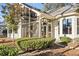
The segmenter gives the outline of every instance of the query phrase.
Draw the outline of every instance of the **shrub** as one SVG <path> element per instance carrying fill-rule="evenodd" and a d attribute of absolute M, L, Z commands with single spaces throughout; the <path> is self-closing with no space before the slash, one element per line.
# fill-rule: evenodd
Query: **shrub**
<path fill-rule="evenodd" d="M 26 51 L 35 50 L 47 48 L 55 41 L 50 38 L 35 39 L 33 38 L 34 39 L 22 40 L 17 42 L 18 45 L 21 49 Z"/>
<path fill-rule="evenodd" d="M 78 37 L 74 39 L 75 41 L 79 42 L 79 37 Z"/>
<path fill-rule="evenodd" d="M 64 36 L 65 37 L 60 37 L 60 41 L 61 39 L 62 44 L 66 44 L 70 42 L 72 40 L 68 37 Z"/>
<path fill-rule="evenodd" d="M 3 56 L 13 56 L 17 55 L 19 51 L 18 50 L 17 48 L 11 47 L 5 45 L 1 45 L 0 48 L 0 55 Z"/>
<path fill-rule="evenodd" d="M 31 40 L 35 39 L 40 39 L 42 38 L 33 37 L 31 38 L 25 37 L 24 38 L 20 38 L 16 39 L 16 41 L 27 40 L 33 39 Z"/>
<path fill-rule="evenodd" d="M 1 35 L 0 34 L 0 38 L 5 38 L 7 36 Z"/>

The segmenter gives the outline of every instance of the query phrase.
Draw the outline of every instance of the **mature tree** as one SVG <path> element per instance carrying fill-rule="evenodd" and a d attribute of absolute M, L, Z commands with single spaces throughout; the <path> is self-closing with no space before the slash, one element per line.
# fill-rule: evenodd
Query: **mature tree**
<path fill-rule="evenodd" d="M 16 29 L 17 31 L 17 26 L 19 22 L 19 20 L 21 17 L 20 18 L 22 11 L 21 13 L 22 10 L 20 5 L 16 3 L 14 4 L 5 3 L 7 4 L 4 6 L 2 5 L 3 10 L 2 11 L 3 15 L 4 13 L 3 17 L 6 22 L 7 26 L 11 31 L 12 29 L 13 37 L 14 39 L 14 33 Z"/>

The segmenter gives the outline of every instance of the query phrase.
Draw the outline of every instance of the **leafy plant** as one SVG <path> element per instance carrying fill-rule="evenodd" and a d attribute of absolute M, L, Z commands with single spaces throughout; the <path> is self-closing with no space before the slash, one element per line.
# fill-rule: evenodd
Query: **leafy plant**
<path fill-rule="evenodd" d="M 5 45 L 1 45 L 0 48 L 0 55 L 3 56 L 13 56 L 17 55 L 19 51 L 18 50 L 17 48 L 11 47 Z"/>
<path fill-rule="evenodd" d="M 5 38 L 5 36 L 4 35 L 0 35 L 0 38 Z"/>
<path fill-rule="evenodd" d="M 64 36 L 65 37 L 60 37 L 60 39 L 63 44 L 67 44 L 67 43 L 71 42 L 71 38 Z"/>

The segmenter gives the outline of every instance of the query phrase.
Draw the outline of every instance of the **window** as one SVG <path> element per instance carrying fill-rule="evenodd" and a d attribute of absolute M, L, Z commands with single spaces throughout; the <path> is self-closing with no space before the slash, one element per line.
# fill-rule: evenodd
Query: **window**
<path fill-rule="evenodd" d="M 77 34 L 79 34 L 79 18 L 77 18 Z"/>
<path fill-rule="evenodd" d="M 17 32 L 18 28 L 16 28 L 15 31 L 16 34 L 18 31 Z"/>
<path fill-rule="evenodd" d="M 32 26 L 31 24 L 30 29 L 33 30 L 33 25 Z"/>
<path fill-rule="evenodd" d="M 63 34 L 71 34 L 72 32 L 72 24 L 71 19 L 64 19 L 63 22 Z"/>
<path fill-rule="evenodd" d="M 51 24 L 49 24 L 48 27 L 48 31 L 51 32 Z"/>
<path fill-rule="evenodd" d="M 58 34 L 60 34 L 60 24 L 58 20 Z"/>
<path fill-rule="evenodd" d="M 12 29 L 9 29 L 9 33 L 12 33 Z"/>

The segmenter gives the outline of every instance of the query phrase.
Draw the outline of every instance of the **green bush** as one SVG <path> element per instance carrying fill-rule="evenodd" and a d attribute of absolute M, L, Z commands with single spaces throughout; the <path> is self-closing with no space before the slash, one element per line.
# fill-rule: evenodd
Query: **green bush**
<path fill-rule="evenodd" d="M 40 39 L 42 38 L 33 37 L 31 38 L 25 37 L 24 38 L 20 38 L 16 39 L 16 41 L 27 40 L 33 39 L 31 40 L 35 39 Z"/>
<path fill-rule="evenodd" d="M 50 38 L 44 38 L 40 39 L 36 38 L 38 39 L 34 38 L 36 39 L 32 38 L 34 39 L 27 39 L 29 40 L 24 39 L 26 40 L 17 41 L 18 46 L 23 50 L 29 51 L 30 50 L 35 50 L 47 48 L 55 41 Z"/>
<path fill-rule="evenodd" d="M 64 42 L 66 44 L 70 42 L 71 40 L 71 38 L 64 36 L 65 37 L 60 37 L 61 43 L 62 41 L 64 45 Z"/>
<path fill-rule="evenodd" d="M 16 56 L 18 53 L 19 52 L 17 48 L 6 46 L 5 45 L 1 45 L 0 48 L 0 56 Z"/>
<path fill-rule="evenodd" d="M 0 34 L 0 38 L 5 38 L 7 36 L 1 35 Z"/>

